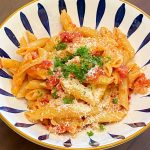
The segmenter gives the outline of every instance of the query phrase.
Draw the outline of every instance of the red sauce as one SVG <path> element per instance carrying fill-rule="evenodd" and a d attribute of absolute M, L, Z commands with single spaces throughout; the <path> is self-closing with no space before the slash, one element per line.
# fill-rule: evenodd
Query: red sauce
<path fill-rule="evenodd" d="M 116 70 L 119 74 L 121 78 L 126 78 L 128 73 L 128 69 L 127 66 L 123 65 L 122 65 L 118 68 L 116 68 Z"/>
<path fill-rule="evenodd" d="M 45 60 L 40 64 L 36 66 L 39 68 L 44 69 L 48 69 L 52 66 L 52 62 L 47 60 Z"/>
<path fill-rule="evenodd" d="M 59 82 L 59 80 L 57 76 L 55 75 L 53 75 L 49 77 L 46 81 L 46 82 L 47 89 L 53 89 L 53 87 L 55 87 Z"/>
<path fill-rule="evenodd" d="M 68 43 L 73 42 L 74 39 L 77 38 L 81 37 L 81 34 L 77 32 L 71 32 L 73 33 L 69 32 L 64 32 L 60 34 L 61 41 L 64 42 Z"/>
<path fill-rule="evenodd" d="M 144 73 L 142 73 L 140 77 L 138 77 L 136 81 L 134 83 L 134 92 L 136 93 L 145 94 L 147 92 L 146 88 L 149 87 L 150 87 L 150 79 L 148 79 L 146 78 Z"/>
<path fill-rule="evenodd" d="M 49 95 L 46 95 L 40 99 L 40 102 L 44 105 L 48 103 L 49 103 L 49 99 L 50 99 Z"/>

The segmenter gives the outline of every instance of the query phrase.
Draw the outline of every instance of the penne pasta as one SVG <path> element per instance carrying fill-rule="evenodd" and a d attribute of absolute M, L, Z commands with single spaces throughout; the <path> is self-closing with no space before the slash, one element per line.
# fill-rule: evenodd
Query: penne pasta
<path fill-rule="evenodd" d="M 128 80 L 127 79 L 123 79 L 121 83 L 119 85 L 119 104 L 122 106 L 127 110 L 129 109 L 129 102 L 128 97 L 129 93 L 128 86 Z"/>
<path fill-rule="evenodd" d="M 44 118 L 53 119 L 57 118 L 61 119 L 74 118 L 80 118 L 86 114 L 86 116 L 91 115 L 89 114 L 93 112 L 92 111 L 90 107 L 86 105 L 82 104 L 78 104 L 70 105 L 66 107 L 61 106 L 57 108 L 53 107 L 48 104 L 47 105 L 35 111 L 26 112 L 26 114 L 27 118 L 33 122 L 37 122 L 39 120 L 43 120 Z"/>
<path fill-rule="evenodd" d="M 93 95 L 90 89 L 86 87 L 85 87 L 81 84 L 77 81 L 79 80 L 71 79 L 73 80 L 65 79 L 63 81 L 62 79 L 62 84 L 64 89 L 67 93 L 72 95 L 78 99 L 80 99 L 84 101 L 93 106 L 95 106 L 96 102 L 96 100 L 95 100 Z"/>
<path fill-rule="evenodd" d="M 27 43 L 28 44 L 24 36 L 20 39 L 20 48 L 27 47 Z"/>
<path fill-rule="evenodd" d="M 28 31 L 26 31 L 26 36 L 21 38 L 20 42 L 20 46 L 17 50 L 17 54 L 22 55 L 22 61 L 20 62 L 16 60 L 0 57 L 0 69 L 6 69 L 13 75 L 11 90 L 14 96 L 15 96 L 19 99 L 26 99 L 28 110 L 25 114 L 28 120 L 34 123 L 38 123 L 44 125 L 49 131 L 58 134 L 62 134 L 68 132 L 74 135 L 83 129 L 90 125 L 91 129 L 102 123 L 113 123 L 121 121 L 126 116 L 129 109 L 129 102 L 130 94 L 134 93 L 137 94 L 145 94 L 150 86 L 150 79 L 147 79 L 145 75 L 134 61 L 134 50 L 127 38 L 118 28 L 115 28 L 111 31 L 105 27 L 101 27 L 100 31 L 98 31 L 89 27 L 77 27 L 73 22 L 71 18 L 67 13 L 66 10 L 61 10 L 60 20 L 63 30 L 57 35 L 53 37 L 37 39 L 35 35 Z"/>
<path fill-rule="evenodd" d="M 64 30 L 67 31 L 74 31 L 76 29 L 76 25 L 74 24 L 73 23 L 70 17 L 65 10 L 62 10 L 60 18 L 60 21 L 62 25 Z"/>
<path fill-rule="evenodd" d="M 36 80 L 32 80 L 30 81 L 29 81 L 25 88 L 26 89 L 30 90 L 37 89 L 42 89 L 46 88 L 46 83 L 43 81 Z"/>
<path fill-rule="evenodd" d="M 92 122 L 107 123 L 109 122 L 110 123 L 118 122 L 122 120 L 122 118 L 123 118 L 127 115 L 127 111 L 125 110 L 120 111 L 115 112 L 113 111 L 114 112 L 108 111 L 104 111 L 97 115 L 93 117 L 92 115 L 92 117 L 85 120 L 84 123 L 85 124 L 91 124 Z"/>
<path fill-rule="evenodd" d="M 26 31 L 26 33 L 27 39 L 29 43 L 36 41 L 37 39 L 35 36 L 35 35 L 28 31 Z"/>

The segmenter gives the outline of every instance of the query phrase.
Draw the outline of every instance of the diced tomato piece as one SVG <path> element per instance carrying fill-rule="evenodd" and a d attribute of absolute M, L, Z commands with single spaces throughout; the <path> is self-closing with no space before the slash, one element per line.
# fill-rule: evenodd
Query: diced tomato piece
<path fill-rule="evenodd" d="M 142 86 L 146 87 L 150 86 L 150 79 L 148 79 L 146 78 L 144 73 L 142 73 L 140 77 L 135 81 L 134 85 L 137 86 Z"/>
<path fill-rule="evenodd" d="M 116 70 L 119 74 L 121 78 L 126 78 L 128 73 L 128 69 L 127 66 L 123 65 L 122 65 L 118 68 L 116 68 Z"/>
<path fill-rule="evenodd" d="M 42 125 L 47 126 L 45 127 L 51 126 L 51 122 L 50 119 L 42 119 L 44 120 L 40 121 Z"/>
<path fill-rule="evenodd" d="M 30 67 L 27 71 L 27 74 L 31 76 L 34 75 L 32 76 L 36 75 L 37 71 L 37 67 L 35 66 Z"/>
<path fill-rule="evenodd" d="M 71 32 L 73 33 L 69 32 L 64 32 L 60 34 L 61 41 L 64 42 L 68 43 L 73 42 L 74 39 L 77 38 L 81 37 L 81 34 L 77 32 Z"/>
<path fill-rule="evenodd" d="M 66 132 L 68 127 L 64 125 L 59 125 L 61 126 L 57 126 L 56 129 L 56 133 L 61 134 L 61 133 L 65 133 Z"/>
<path fill-rule="evenodd" d="M 49 103 L 50 96 L 47 94 L 45 96 L 40 99 L 40 102 L 44 105 L 48 103 Z"/>
<path fill-rule="evenodd" d="M 40 65 L 39 63 L 38 68 L 47 69 L 48 69 L 52 66 L 52 62 L 47 60 L 44 60 Z"/>
<path fill-rule="evenodd" d="M 56 128 L 56 133 L 62 134 L 60 133 L 71 132 L 72 130 L 72 133 L 74 129 L 73 128 L 71 125 L 72 124 L 64 124 L 66 123 L 62 124 L 58 126 L 56 126 L 55 130 Z"/>
<path fill-rule="evenodd" d="M 45 99 L 47 98 L 43 99 L 40 101 L 40 102 L 45 105 L 45 104 L 49 103 L 49 99 Z"/>
<path fill-rule="evenodd" d="M 150 87 L 150 79 L 148 79 L 146 78 L 144 73 L 143 72 L 139 78 L 138 76 L 138 78 L 134 83 L 134 91 L 135 93 L 144 94 L 147 92 L 147 87 Z"/>
<path fill-rule="evenodd" d="M 99 76 L 104 75 L 104 73 L 103 69 L 100 68 L 100 67 L 96 67 L 92 69 L 91 72 L 90 74 L 89 72 L 89 76 L 88 74 L 87 79 L 88 81 L 92 81 L 97 80 Z"/>
<path fill-rule="evenodd" d="M 99 50 L 98 46 L 96 49 L 95 47 L 92 51 L 92 55 L 97 56 L 101 56 L 103 52 Z"/>
<path fill-rule="evenodd" d="M 59 82 L 59 80 L 56 75 L 53 75 L 49 77 L 46 81 L 46 83 L 47 89 L 53 89 Z"/>
<path fill-rule="evenodd" d="M 56 87 L 57 91 L 63 91 L 63 89 L 61 83 L 58 83 Z"/>
<path fill-rule="evenodd" d="M 75 76 L 72 72 L 70 75 L 70 78 L 75 78 Z"/>

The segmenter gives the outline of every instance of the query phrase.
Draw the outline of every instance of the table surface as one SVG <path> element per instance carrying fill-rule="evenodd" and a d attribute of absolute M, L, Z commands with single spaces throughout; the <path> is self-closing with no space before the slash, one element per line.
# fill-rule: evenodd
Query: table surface
<path fill-rule="evenodd" d="M 14 132 L 9 128 L 0 120 L 0 149 L 3 150 L 44 150 L 49 150 L 46 148 L 44 148 L 30 142 L 20 136 Z M 109 149 L 111 150 L 150 150 L 150 142 L 149 138 L 150 134 L 150 129 L 148 130 L 139 136 L 132 140 L 124 144 L 114 148 Z M 7 17 L 12 13 L 18 8 L 31 1 L 32 0 L 0 0 L 0 23 L 2 23 L 6 17 Z M 137 6 L 149 14 L 150 14 L 150 1 L 148 0 L 127 0 Z"/>

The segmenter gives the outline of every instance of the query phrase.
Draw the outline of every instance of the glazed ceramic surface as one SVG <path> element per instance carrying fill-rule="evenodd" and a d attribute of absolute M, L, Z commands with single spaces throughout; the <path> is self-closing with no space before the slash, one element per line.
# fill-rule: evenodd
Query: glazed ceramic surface
<path fill-rule="evenodd" d="M 62 9 L 66 9 L 68 13 L 77 26 L 87 26 L 99 30 L 103 26 L 113 29 L 115 27 L 120 28 L 127 36 L 136 51 L 135 58 L 136 63 L 142 68 L 146 75 L 146 76 L 150 78 L 150 58 L 149 54 L 150 44 L 150 30 L 149 32 L 150 22 L 149 18 L 133 7 L 119 0 L 39 0 L 32 3 L 26 7 L 23 8 L 16 13 L 8 20 L 4 23 L 0 30 L 0 56 L 3 57 L 20 60 L 20 56 L 16 54 L 16 49 L 20 46 L 19 40 L 26 30 L 28 30 L 33 33 L 39 38 L 57 35 L 61 31 L 60 14 Z M 109 125 L 106 126 L 106 130 L 103 132 L 98 132 L 94 131 L 95 135 L 90 138 L 87 136 L 86 132 L 90 130 L 89 128 L 79 133 L 74 138 L 68 135 L 58 135 L 50 134 L 42 125 L 30 123 L 25 117 L 24 113 L 27 109 L 27 105 L 25 100 L 17 100 L 11 93 L 11 75 L 5 70 L 0 70 L 0 108 L 1 118 L 14 130 L 31 141 L 50 148 L 61 149 L 69 148 L 71 149 L 84 148 L 82 149 L 94 148 L 98 149 L 111 147 L 122 143 L 128 139 L 137 135 L 149 126 L 150 120 L 150 92 L 146 95 L 143 96 L 139 95 L 132 95 L 130 109 L 128 115 L 121 122 Z"/>

